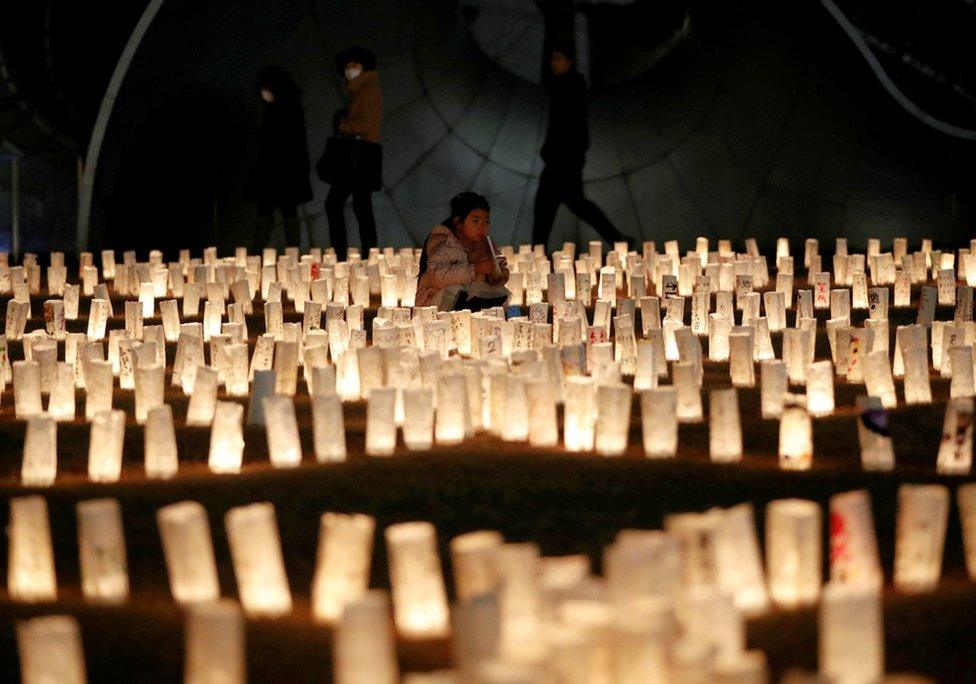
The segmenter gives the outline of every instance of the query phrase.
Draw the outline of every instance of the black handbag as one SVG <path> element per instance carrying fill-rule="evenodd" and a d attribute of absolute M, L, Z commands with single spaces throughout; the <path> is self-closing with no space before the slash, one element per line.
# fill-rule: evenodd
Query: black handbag
<path fill-rule="evenodd" d="M 320 179 L 332 185 L 347 184 L 357 187 L 365 187 L 372 191 L 378 191 L 382 186 L 382 149 L 380 144 L 363 140 L 355 136 L 345 135 L 333 135 L 327 139 L 325 150 L 316 165 L 316 172 Z"/>

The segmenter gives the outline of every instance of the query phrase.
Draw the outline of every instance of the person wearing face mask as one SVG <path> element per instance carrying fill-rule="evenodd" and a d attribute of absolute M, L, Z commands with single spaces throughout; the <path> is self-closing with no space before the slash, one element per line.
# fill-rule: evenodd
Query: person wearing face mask
<path fill-rule="evenodd" d="M 301 223 L 297 216 L 297 206 L 313 199 L 309 178 L 310 168 L 304 114 L 301 99 L 302 94 L 289 73 L 276 65 L 263 68 L 256 80 L 256 90 L 263 104 L 263 116 L 259 140 L 257 160 L 248 177 L 245 187 L 245 199 L 257 204 L 257 217 L 252 248 L 256 252 L 269 244 L 273 225 L 274 208 L 280 208 L 285 230 L 286 246 L 301 246 Z"/>
<path fill-rule="evenodd" d="M 452 198 L 450 216 L 433 228 L 425 242 L 420 260 L 419 275 L 415 304 L 419 306 L 436 306 L 442 311 L 467 309 L 474 311 L 506 304 L 510 293 L 504 286 L 510 276 L 506 259 L 497 253 L 489 237 L 490 225 L 490 207 L 486 198 L 474 192 L 463 192 Z"/>
<path fill-rule="evenodd" d="M 366 255 L 369 249 L 377 246 L 376 224 L 372 206 L 371 193 L 380 189 L 382 182 L 380 136 L 383 102 L 375 56 L 367 48 L 352 46 L 339 53 L 335 59 L 336 68 L 345 79 L 349 100 L 347 108 L 338 114 L 336 123 L 339 133 L 359 138 L 358 154 L 361 165 L 346 178 L 342 178 L 333 182 L 325 204 L 332 244 L 340 260 L 345 258 L 348 246 L 345 217 L 345 204 L 351 194 L 353 202 L 353 210 L 358 224 L 362 255 Z"/>
<path fill-rule="evenodd" d="M 559 205 L 564 203 L 578 218 L 592 226 L 604 240 L 610 243 L 628 240 L 612 223 L 595 203 L 584 196 L 582 179 L 586 153 L 589 146 L 586 82 L 575 66 L 573 48 L 560 45 L 549 52 L 549 65 L 551 70 L 549 108 L 547 134 L 540 154 L 545 164 L 536 193 L 532 244 L 547 244 Z"/>

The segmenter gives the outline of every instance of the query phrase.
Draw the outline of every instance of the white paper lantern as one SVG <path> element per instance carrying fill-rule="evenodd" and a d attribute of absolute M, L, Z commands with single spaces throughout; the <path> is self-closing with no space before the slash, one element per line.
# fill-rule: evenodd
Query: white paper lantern
<path fill-rule="evenodd" d="M 822 549 L 821 514 L 819 505 L 815 502 L 798 499 L 783 499 L 769 502 L 766 511 L 766 561 L 770 596 L 776 604 L 788 608 L 812 604 L 818 599 L 822 582 Z"/>
<path fill-rule="evenodd" d="M 285 572 L 274 509 L 271 503 L 257 503 L 233 508 L 225 514 L 225 525 L 242 607 L 248 615 L 273 617 L 291 613 L 292 601 L 287 576 Z"/>
<path fill-rule="evenodd" d="M 7 584 L 7 590 L 12 600 L 22 602 L 43 602 L 56 600 L 57 588 L 47 504 L 44 498 L 39 496 L 10 498 L 10 511 Z"/>
<path fill-rule="evenodd" d="M 170 589 L 174 599 L 182 604 L 219 599 L 220 591 L 209 523 L 206 509 L 197 502 L 185 501 L 168 505 L 159 509 L 156 516 L 165 557 Z"/>
<path fill-rule="evenodd" d="M 780 421 L 779 438 L 779 463 L 781 468 L 788 470 L 807 470 L 811 467 L 813 454 L 812 423 L 809 414 L 805 408 L 798 406 L 788 406 L 783 409 Z"/>
<path fill-rule="evenodd" d="M 210 470 L 216 473 L 236 473 L 240 471 L 243 455 L 244 443 L 242 422 L 243 418 L 243 406 L 234 402 L 218 401 L 216 405 L 211 430 L 208 463 Z"/>
<path fill-rule="evenodd" d="M 633 392 L 631 386 L 621 384 L 619 385 L 603 385 L 597 388 L 597 417 L 595 443 L 597 452 L 605 456 L 621 455 L 626 449 L 629 435 Z"/>
<path fill-rule="evenodd" d="M 336 684 L 397 684 L 399 677 L 395 637 L 391 620 L 389 596 L 382 590 L 371 590 L 347 605 L 336 630 L 333 651 L 333 673 Z"/>
<path fill-rule="evenodd" d="M 302 452 L 294 406 L 291 396 L 277 394 L 263 399 L 267 442 L 270 460 L 273 466 L 278 468 L 287 467 L 296 467 L 301 464 Z"/>
<path fill-rule="evenodd" d="M 229 600 L 220 600 L 193 604 L 187 608 L 185 622 L 185 659 L 184 684 L 246 684 L 246 672 L 245 627 L 240 608 L 236 602 Z"/>
<path fill-rule="evenodd" d="M 949 507 L 949 490 L 943 485 L 914 485 L 902 484 L 898 491 L 898 512 L 894 572 L 894 583 L 900 590 L 908 592 L 921 592 L 935 590 L 941 573 L 942 561 Z"/>
<path fill-rule="evenodd" d="M 22 684 L 85 684 L 87 680 L 80 631 L 75 617 L 66 615 L 47 615 L 17 622 L 16 634 Z"/>
<path fill-rule="evenodd" d="M 395 621 L 398 632 L 403 636 L 413 638 L 439 638 L 447 635 L 449 627 L 447 602 L 436 541 L 436 531 L 429 522 L 411 522 L 392 525 L 384 531 L 388 551 L 389 571 L 395 610 Z"/>
<path fill-rule="evenodd" d="M 87 600 L 112 603 L 125 601 L 129 594 L 129 585 L 124 534 L 120 507 L 117 499 L 97 499 L 79 502 L 77 507 L 79 547 L 82 592 Z"/>
<path fill-rule="evenodd" d="M 316 567 L 312 588 L 312 611 L 316 620 L 331 623 L 338 621 L 347 605 L 360 599 L 368 589 L 375 525 L 375 521 L 371 516 L 360 514 L 325 513 L 321 517 Z"/>
<path fill-rule="evenodd" d="M 882 680 L 884 672 L 884 638 L 880 591 L 876 588 L 850 585 L 831 581 L 825 588 L 819 611 L 819 651 L 820 673 L 831 681 L 842 682 L 873 682 Z"/>
<path fill-rule="evenodd" d="M 121 410 L 114 410 L 101 412 L 94 415 L 91 422 L 88 458 L 88 477 L 95 482 L 115 482 L 120 478 L 122 465 L 125 425 L 125 412 Z"/>
<path fill-rule="evenodd" d="M 28 417 L 23 450 L 23 456 L 21 472 L 21 484 L 25 486 L 50 486 L 55 481 L 57 470 L 57 429 L 55 420 L 50 415 L 38 414 Z"/>
<path fill-rule="evenodd" d="M 830 500 L 830 578 L 832 583 L 840 583 L 876 589 L 881 587 L 883 576 L 881 571 L 869 494 L 864 489 L 833 495 Z"/>

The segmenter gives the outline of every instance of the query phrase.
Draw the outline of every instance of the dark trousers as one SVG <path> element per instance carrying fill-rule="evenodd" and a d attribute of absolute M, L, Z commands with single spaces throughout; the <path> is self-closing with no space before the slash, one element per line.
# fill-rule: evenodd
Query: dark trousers
<path fill-rule="evenodd" d="M 273 213 L 276 205 L 265 204 L 258 204 L 256 226 L 252 251 L 258 251 L 269 245 L 273 224 Z M 286 241 L 286 246 L 300 246 L 301 236 L 301 226 L 300 221 L 297 217 L 297 205 L 282 205 L 280 208 L 284 225 Z"/>
<path fill-rule="evenodd" d="M 326 199 L 325 208 L 329 226 L 331 243 L 340 261 L 346 258 L 348 243 L 344 210 L 347 199 L 352 195 L 354 214 L 358 224 L 361 246 L 361 252 L 364 258 L 368 253 L 369 249 L 377 246 L 376 224 L 371 201 L 371 191 L 365 188 L 348 185 L 333 185 Z"/>
<path fill-rule="evenodd" d="M 611 222 L 596 204 L 584 196 L 582 177 L 583 170 L 582 165 L 551 165 L 547 164 L 542 172 L 535 200 L 534 223 L 532 239 L 533 244 L 547 244 L 559 205 L 564 203 L 578 218 L 593 227 L 606 242 L 623 241 L 627 239 Z"/>

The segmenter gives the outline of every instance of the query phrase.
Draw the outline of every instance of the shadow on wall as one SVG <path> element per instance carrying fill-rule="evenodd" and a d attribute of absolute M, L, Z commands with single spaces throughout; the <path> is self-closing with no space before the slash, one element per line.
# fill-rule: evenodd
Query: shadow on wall
<path fill-rule="evenodd" d="M 321 152 L 342 96 L 331 58 L 344 45 L 360 42 L 377 50 L 385 98 L 383 191 L 374 196 L 380 244 L 418 245 L 457 191 L 471 188 L 490 197 L 494 229 L 501 243 L 529 240 L 546 113 L 546 92 L 491 61 L 468 34 L 456 3 L 447 0 L 265 3 L 223 1 L 167 4 L 141 46 L 112 117 L 99 174 L 92 248 L 219 245 L 224 250 L 251 241 L 254 208 L 240 199 L 255 144 L 261 109 L 252 89 L 254 73 L 271 61 L 291 71 L 304 92 L 312 164 Z M 776 3 L 756 0 L 744 3 L 701 2 L 692 7 L 689 40 L 649 72 L 591 95 L 591 146 L 585 175 L 588 193 L 624 231 L 644 239 L 756 236 L 768 250 L 778 236 L 848 236 L 855 249 L 870 235 L 958 239 L 968 236 L 969 209 L 957 191 L 972 182 L 972 148 L 936 136 L 900 116 L 816 2 L 790 15 Z M 322 203 L 329 187 L 313 178 L 314 200 L 303 208 L 308 227 L 303 247 L 329 245 Z M 550 243 L 596 238 L 562 209 Z"/>

